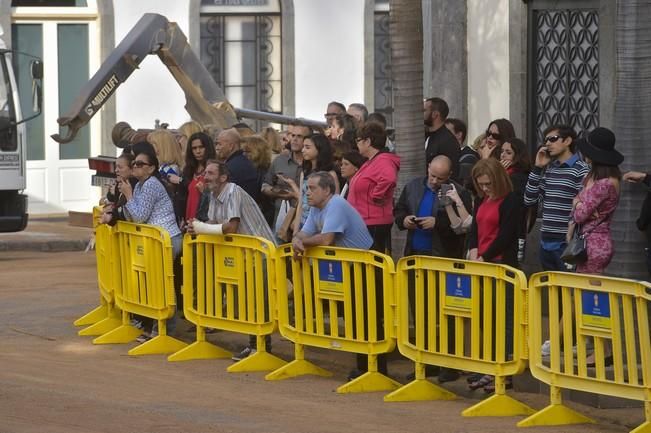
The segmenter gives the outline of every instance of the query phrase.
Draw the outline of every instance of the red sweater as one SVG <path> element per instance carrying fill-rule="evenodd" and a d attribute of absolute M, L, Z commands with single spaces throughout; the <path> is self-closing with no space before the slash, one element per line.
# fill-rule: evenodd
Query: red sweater
<path fill-rule="evenodd" d="M 359 213 L 367 226 L 393 224 L 393 196 L 397 181 L 397 176 L 400 165 L 400 159 L 397 155 L 387 152 L 381 152 L 363 164 L 356 174 L 351 178 L 347 200 Z"/>

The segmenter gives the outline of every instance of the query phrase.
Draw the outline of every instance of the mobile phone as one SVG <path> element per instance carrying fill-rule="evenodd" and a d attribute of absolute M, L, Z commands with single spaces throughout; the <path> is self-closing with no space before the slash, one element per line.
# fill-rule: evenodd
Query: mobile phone
<path fill-rule="evenodd" d="M 442 184 L 440 187 L 441 196 L 446 196 L 447 192 L 451 190 L 452 190 L 452 186 L 449 184 Z"/>

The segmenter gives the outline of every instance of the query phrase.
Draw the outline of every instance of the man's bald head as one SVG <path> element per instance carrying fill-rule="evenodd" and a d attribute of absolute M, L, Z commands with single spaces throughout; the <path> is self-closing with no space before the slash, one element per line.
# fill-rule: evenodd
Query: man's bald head
<path fill-rule="evenodd" d="M 224 161 L 228 159 L 233 153 L 240 149 L 240 143 L 241 139 L 240 135 L 236 129 L 230 128 L 221 131 L 218 135 L 215 144 L 215 148 L 217 156 L 219 159 Z"/>
<path fill-rule="evenodd" d="M 428 184 L 433 190 L 437 190 L 441 184 L 445 183 L 448 181 L 451 174 L 452 166 L 452 161 L 446 155 L 438 155 L 431 160 L 428 167 Z"/>

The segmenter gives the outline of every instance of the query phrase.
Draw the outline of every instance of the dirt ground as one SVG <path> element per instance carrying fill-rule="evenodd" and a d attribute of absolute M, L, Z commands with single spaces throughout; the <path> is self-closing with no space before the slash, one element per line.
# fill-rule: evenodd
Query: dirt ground
<path fill-rule="evenodd" d="M 0 258 L 0 433 L 181 432 L 410 432 L 503 433 L 528 431 L 516 427 L 517 418 L 462 418 L 460 412 L 477 401 L 467 398 L 443 402 L 383 403 L 383 393 L 340 395 L 335 392 L 353 363 L 353 355 L 323 350 L 309 350 L 307 356 L 317 364 L 334 372 L 331 378 L 307 377 L 277 382 L 266 382 L 261 374 L 227 374 L 228 360 L 197 361 L 170 363 L 163 356 L 129 357 L 126 350 L 135 345 L 93 346 L 90 337 L 78 337 L 72 321 L 96 305 L 98 299 L 94 255 L 81 252 L 44 253 L 40 252 L 1 252 Z M 643 409 L 600 409 L 570 405 L 597 420 L 600 424 L 590 425 L 533 428 L 531 432 L 626 432 L 643 422 Z M 246 343 L 246 337 L 220 332 L 208 337 L 231 351 Z M 292 344 L 274 335 L 274 353 L 288 360 L 293 356 Z M 516 398 L 538 409 L 547 405 L 547 398 L 540 395 L 513 393 Z M 391 374 L 401 381 L 410 369 L 408 361 L 395 359 L 390 365 Z M 184 331 L 187 324 L 180 324 L 179 337 L 192 342 L 193 334 Z M 453 391 L 464 387 L 465 381 L 461 380 L 449 386 Z"/>

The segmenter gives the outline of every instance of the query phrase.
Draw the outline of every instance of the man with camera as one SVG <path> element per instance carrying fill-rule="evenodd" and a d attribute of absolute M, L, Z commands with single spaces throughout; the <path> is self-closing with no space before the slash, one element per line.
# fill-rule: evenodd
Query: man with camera
<path fill-rule="evenodd" d="M 460 206 L 448 197 L 448 191 L 455 190 L 465 209 L 472 210 L 471 194 L 458 183 L 450 179 L 452 172 L 452 162 L 446 155 L 440 155 L 433 158 L 428 167 L 428 176 L 415 178 L 404 187 L 394 209 L 394 220 L 400 230 L 408 230 L 404 254 L 409 255 L 419 254 L 455 258 L 462 258 L 464 247 L 464 234 L 458 234 L 453 228 L 446 207 L 451 207 L 453 212 L 459 215 Z"/>
<path fill-rule="evenodd" d="M 404 253 L 406 255 L 422 255 L 455 258 L 463 258 L 465 235 L 454 228 L 449 215 L 457 216 L 460 220 L 462 215 L 467 216 L 472 207 L 471 196 L 460 184 L 450 179 L 453 162 L 446 155 L 438 155 L 433 158 L 428 166 L 428 176 L 412 179 L 403 189 L 399 199 L 394 208 L 394 220 L 400 230 L 408 230 Z M 452 369 L 439 369 L 433 366 L 427 366 L 426 371 L 428 376 L 438 375 L 439 382 L 453 381 L 459 377 L 459 373 Z M 412 314 L 416 310 L 413 275 L 408 278 L 410 307 Z M 448 347 L 454 347 L 454 326 L 449 326 Z M 428 329 L 427 315 L 425 321 L 425 328 Z M 456 194 L 450 192 L 456 190 Z M 455 197 L 456 201 L 449 197 Z"/>

